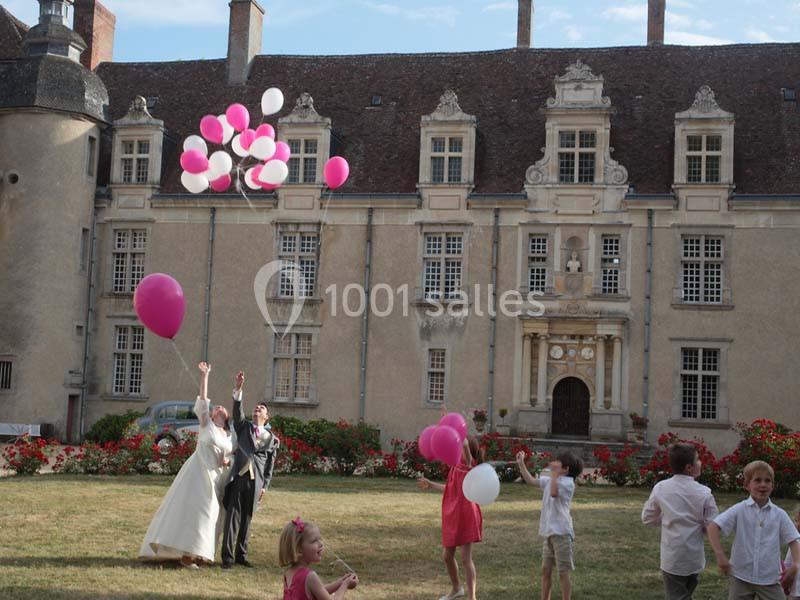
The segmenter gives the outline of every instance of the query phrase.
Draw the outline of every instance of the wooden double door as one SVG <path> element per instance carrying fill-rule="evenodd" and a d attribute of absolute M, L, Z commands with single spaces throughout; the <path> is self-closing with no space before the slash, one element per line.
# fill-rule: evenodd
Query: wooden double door
<path fill-rule="evenodd" d="M 590 393 L 585 383 L 576 377 L 566 377 L 557 383 L 553 391 L 552 406 L 552 432 L 553 436 L 589 437 L 590 421 Z"/>

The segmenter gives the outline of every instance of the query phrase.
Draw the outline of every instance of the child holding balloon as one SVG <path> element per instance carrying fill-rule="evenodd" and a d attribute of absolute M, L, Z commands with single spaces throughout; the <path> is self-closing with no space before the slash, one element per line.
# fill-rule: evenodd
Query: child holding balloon
<path fill-rule="evenodd" d="M 575 489 L 575 480 L 583 470 L 583 465 L 580 459 L 569 452 L 559 455 L 556 460 L 550 463 L 549 476 L 532 477 L 525 464 L 526 453 L 522 451 L 515 456 L 522 478 L 529 484 L 543 488 L 543 495 L 539 534 L 543 538 L 542 563 L 542 586 L 541 599 L 547 600 L 551 599 L 552 571 L 554 564 L 558 570 L 561 586 L 562 600 L 569 600 L 571 596 L 570 570 L 574 570 L 573 557 L 573 544 L 574 534 L 570 506 Z"/>
<path fill-rule="evenodd" d="M 424 477 L 419 477 L 418 486 L 424 490 L 432 489 L 443 492 L 442 507 L 442 532 L 443 558 L 452 586 L 450 593 L 440 598 L 440 600 L 452 600 L 465 596 L 465 589 L 460 583 L 458 566 L 455 557 L 457 547 L 461 549 L 461 557 L 466 579 L 466 597 L 470 600 L 476 600 L 476 571 L 472 556 L 472 544 L 482 540 L 482 515 L 478 505 L 466 499 L 462 490 L 464 479 L 472 467 L 482 461 L 477 440 L 473 437 L 464 437 L 460 443 L 461 452 L 457 459 L 445 461 L 451 465 L 446 484 L 433 482 Z"/>

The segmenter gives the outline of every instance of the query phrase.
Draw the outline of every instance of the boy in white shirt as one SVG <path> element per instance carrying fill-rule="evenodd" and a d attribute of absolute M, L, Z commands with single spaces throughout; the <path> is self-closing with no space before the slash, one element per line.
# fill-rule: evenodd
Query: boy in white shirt
<path fill-rule="evenodd" d="M 542 600 L 551 600 L 552 572 L 554 564 L 558 570 L 561 586 L 562 600 L 570 600 L 571 596 L 570 570 L 574 570 L 573 555 L 573 546 L 574 534 L 570 509 L 570 505 L 575 489 L 575 480 L 583 470 L 582 461 L 571 453 L 563 453 L 554 461 L 550 463 L 550 475 L 533 478 L 525 464 L 525 452 L 518 452 L 516 459 L 521 475 L 528 484 L 540 487 L 544 490 L 541 510 L 539 534 L 543 539 L 542 570 L 542 587 L 541 596 Z"/>
<path fill-rule="evenodd" d="M 719 569 L 723 574 L 731 575 L 728 600 L 785 600 L 781 584 L 794 581 L 800 562 L 800 534 L 787 513 L 769 501 L 774 484 L 774 471 L 770 465 L 762 461 L 753 461 L 744 468 L 744 486 L 750 494 L 749 498 L 733 506 L 715 518 L 708 528 L 709 541 L 714 551 Z M 790 547 L 793 560 L 782 577 L 780 570 L 781 548 L 782 544 Z M 721 546 L 720 531 L 726 535 L 735 532 L 730 561 Z"/>
<path fill-rule="evenodd" d="M 669 479 L 657 483 L 644 506 L 641 517 L 645 525 L 661 527 L 660 564 L 667 600 L 690 600 L 697 585 L 699 573 L 705 568 L 704 532 L 718 512 L 714 498 L 709 488 L 694 481 L 701 474 L 702 464 L 694 445 L 677 442 L 669 447 L 669 462 L 674 475 Z"/>

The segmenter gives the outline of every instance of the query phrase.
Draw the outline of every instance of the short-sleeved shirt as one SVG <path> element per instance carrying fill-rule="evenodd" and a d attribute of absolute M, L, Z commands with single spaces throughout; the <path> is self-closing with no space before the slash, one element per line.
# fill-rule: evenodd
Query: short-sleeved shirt
<path fill-rule="evenodd" d="M 558 495 L 553 497 L 550 492 L 550 485 L 551 477 L 543 476 L 539 478 L 539 485 L 543 490 L 542 510 L 540 520 L 539 535 L 544 538 L 554 535 L 567 535 L 574 539 L 574 535 L 572 519 L 570 512 L 570 504 L 575 491 L 575 483 L 573 478 L 559 475 L 557 483 Z"/>
<path fill-rule="evenodd" d="M 642 511 L 642 520 L 646 525 L 661 526 L 660 566 L 662 571 L 673 575 L 686 576 L 701 572 L 705 568 L 704 534 L 705 527 L 718 513 L 717 507 L 710 489 L 696 482 L 693 477 L 685 475 L 677 475 L 656 484 Z"/>
<path fill-rule="evenodd" d="M 788 514 L 769 500 L 762 508 L 751 497 L 735 505 L 716 517 L 714 521 L 725 535 L 735 533 L 730 560 L 732 575 L 740 580 L 757 585 L 773 585 L 780 582 L 780 569 L 781 547 L 799 539 L 800 534 Z"/>

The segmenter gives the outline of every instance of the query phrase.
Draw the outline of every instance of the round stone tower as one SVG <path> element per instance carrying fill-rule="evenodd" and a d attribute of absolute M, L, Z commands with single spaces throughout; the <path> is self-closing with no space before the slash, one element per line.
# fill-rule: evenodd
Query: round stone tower
<path fill-rule="evenodd" d="M 74 0 L 40 0 L 40 22 L 28 31 L 23 41 L 24 58 L 0 62 L 0 162 L 0 423 L 52 424 L 53 430 L 42 432 L 75 442 L 81 434 L 80 410 L 83 376 L 92 229 L 101 133 L 107 126 L 108 92 L 99 77 L 78 62 L 86 44 L 68 25 L 68 12 Z"/>

